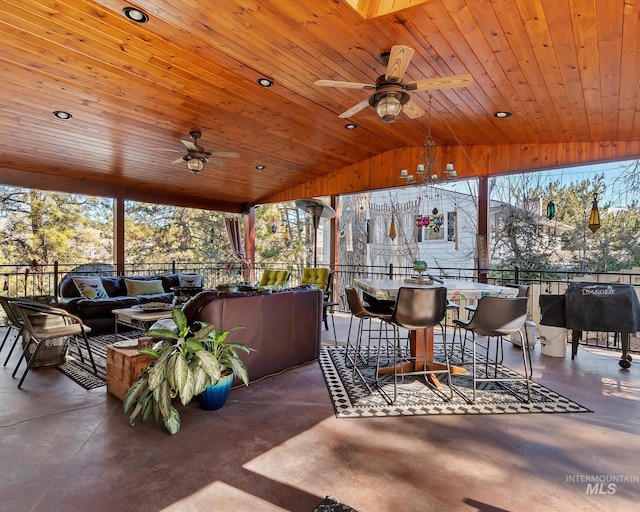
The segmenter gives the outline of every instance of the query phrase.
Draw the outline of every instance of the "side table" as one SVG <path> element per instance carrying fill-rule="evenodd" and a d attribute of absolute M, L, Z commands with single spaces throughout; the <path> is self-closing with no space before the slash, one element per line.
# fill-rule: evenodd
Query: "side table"
<path fill-rule="evenodd" d="M 106 382 L 107 392 L 122 400 L 131 386 L 154 359 L 153 358 L 139 353 L 137 348 L 119 348 L 112 345 L 107 345 L 106 364 Z"/>

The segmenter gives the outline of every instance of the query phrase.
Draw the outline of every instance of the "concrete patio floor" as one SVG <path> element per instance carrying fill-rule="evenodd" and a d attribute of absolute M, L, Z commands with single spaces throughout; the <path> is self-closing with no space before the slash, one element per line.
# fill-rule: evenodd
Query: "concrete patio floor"
<path fill-rule="evenodd" d="M 628 372 L 618 367 L 619 353 L 581 348 L 576 359 L 542 356 L 539 343 L 532 353 L 535 380 L 595 411 L 591 413 L 337 419 L 317 361 L 232 391 L 228 404 L 220 411 L 203 411 L 194 403 L 181 410 L 182 429 L 173 437 L 152 422 L 130 427 L 119 400 L 107 394 L 104 387 L 87 391 L 54 369 L 32 371 L 20 391 L 11 376 L 17 355 L 0 372 L 1 424 L 0 463 L 4 470 L 0 485 L 0 509 L 12 512 L 33 511 L 221 511 L 311 511 L 328 494 L 361 512 L 484 511 L 637 511 L 640 491 L 640 362 L 634 362 Z M 336 314 L 337 340 L 345 341 L 349 315 Z M 505 364 L 519 368 L 520 350 L 506 345 Z M 327 343 L 333 343 L 333 332 L 322 330 Z M 588 484 L 586 480 L 602 480 L 603 485 Z"/>

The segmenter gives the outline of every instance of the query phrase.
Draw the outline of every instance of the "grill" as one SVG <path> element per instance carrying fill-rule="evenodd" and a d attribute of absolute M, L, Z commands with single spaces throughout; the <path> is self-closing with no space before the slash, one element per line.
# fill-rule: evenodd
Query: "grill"
<path fill-rule="evenodd" d="M 572 360 L 577 353 L 578 343 L 583 331 L 606 332 L 620 333 L 622 347 L 622 355 L 619 364 L 622 368 L 629 369 L 632 358 L 629 353 L 629 346 L 630 334 L 640 331 L 640 303 L 632 285 L 626 284 L 604 284 L 584 282 L 571 283 L 564 295 L 540 295 L 541 325 L 567 328 L 572 330 Z"/>

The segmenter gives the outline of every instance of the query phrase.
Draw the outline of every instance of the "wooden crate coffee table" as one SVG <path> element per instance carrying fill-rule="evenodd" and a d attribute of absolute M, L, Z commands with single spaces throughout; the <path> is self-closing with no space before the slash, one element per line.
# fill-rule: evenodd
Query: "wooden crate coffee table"
<path fill-rule="evenodd" d="M 154 359 L 148 356 L 139 353 L 137 348 L 119 348 L 108 344 L 106 358 L 106 381 L 107 391 L 121 400 L 123 399 L 126 393 L 133 383 Z"/>

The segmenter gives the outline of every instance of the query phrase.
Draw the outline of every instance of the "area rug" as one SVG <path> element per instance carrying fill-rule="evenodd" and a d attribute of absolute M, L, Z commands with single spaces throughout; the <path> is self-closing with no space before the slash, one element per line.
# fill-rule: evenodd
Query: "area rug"
<path fill-rule="evenodd" d="M 356 510 L 350 507 L 339 502 L 334 498 L 328 495 L 314 510 L 313 512 L 357 512 Z"/>
<path fill-rule="evenodd" d="M 70 342 L 66 362 L 57 368 L 62 373 L 86 389 L 92 389 L 106 385 L 106 346 L 115 342 L 115 334 L 107 334 L 103 335 L 89 336 L 89 343 L 97 369 L 97 374 L 94 374 L 86 349 L 83 342 L 79 341 L 80 349 L 85 362 L 82 361 L 77 347 L 74 342 Z M 126 331 L 126 338 L 136 338 L 145 334 L 141 331 Z"/>
<path fill-rule="evenodd" d="M 471 403 L 458 393 L 454 393 L 452 401 L 445 401 L 419 378 L 406 377 L 403 382 L 398 381 L 397 400 L 391 406 L 373 385 L 371 391 L 357 376 L 354 380 L 352 369 L 345 365 L 345 347 L 322 347 L 319 361 L 337 418 L 353 418 L 467 414 L 472 415 L 491 414 L 544 413 L 565 413 L 594 412 L 536 382 L 531 382 L 531 402 L 525 403 L 511 392 L 523 395 L 526 391 L 525 383 L 518 382 L 509 383 L 507 389 L 494 383 L 481 383 L 477 389 L 475 402 Z M 472 383 L 470 376 L 456 375 L 453 381 L 454 388 L 466 397 L 471 397 Z M 511 376 L 518 375 L 514 371 L 500 364 L 499 370 L 502 374 Z M 393 383 L 386 383 L 381 386 L 388 396 L 393 396 Z M 362 369 L 363 376 L 370 381 L 373 377 L 373 369 Z M 454 354 L 452 364 L 461 363 L 460 354 Z M 445 381 L 443 387 L 448 397 L 448 388 Z"/>

